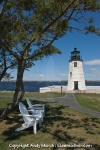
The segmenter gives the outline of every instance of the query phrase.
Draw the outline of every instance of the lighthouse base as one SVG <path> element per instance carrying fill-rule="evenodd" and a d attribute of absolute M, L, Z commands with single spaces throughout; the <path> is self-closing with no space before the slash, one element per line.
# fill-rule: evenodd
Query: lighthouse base
<path fill-rule="evenodd" d="M 56 85 L 52 86 L 44 87 L 40 88 L 40 93 L 49 93 L 47 92 L 56 93 L 95 93 L 100 94 L 100 86 L 85 86 L 86 89 L 84 90 L 68 90 L 68 86 L 57 86 Z"/>

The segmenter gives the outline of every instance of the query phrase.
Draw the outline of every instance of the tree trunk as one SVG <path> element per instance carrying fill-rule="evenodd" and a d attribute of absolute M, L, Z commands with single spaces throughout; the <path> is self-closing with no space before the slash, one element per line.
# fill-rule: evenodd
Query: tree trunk
<path fill-rule="evenodd" d="M 13 98 L 13 105 L 16 105 L 18 102 L 18 95 L 21 88 L 24 90 L 23 85 L 23 75 L 25 67 L 25 61 L 19 61 L 18 64 L 18 69 L 17 76 L 16 87 L 15 92 Z"/>
<path fill-rule="evenodd" d="M 8 114 L 13 110 L 14 110 L 14 109 L 16 106 L 19 100 L 18 97 L 19 92 L 22 87 L 22 91 L 24 91 L 23 84 L 23 77 L 25 66 L 25 61 L 23 60 L 18 60 L 18 65 L 17 74 L 16 87 L 15 92 L 13 97 L 13 101 L 12 104 L 8 105 L 7 107 L 3 112 L 0 117 L 2 119 L 6 119 Z M 21 93 L 21 98 L 24 96 L 24 94 L 23 96 L 24 92 Z"/>
<path fill-rule="evenodd" d="M 21 89 L 21 94 L 18 100 L 19 101 L 21 101 L 23 99 L 24 95 L 24 84 L 22 80 Z"/>

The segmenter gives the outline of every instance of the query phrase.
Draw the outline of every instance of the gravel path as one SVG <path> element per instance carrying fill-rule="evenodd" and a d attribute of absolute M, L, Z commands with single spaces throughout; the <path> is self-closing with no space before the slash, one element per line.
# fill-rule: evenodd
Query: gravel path
<path fill-rule="evenodd" d="M 74 94 L 67 94 L 63 97 L 53 98 L 38 98 L 40 99 L 35 98 L 34 99 L 40 101 L 47 101 L 53 103 L 58 104 L 69 107 L 80 112 L 82 112 L 93 116 L 97 118 L 100 118 L 100 112 L 97 112 L 87 108 L 80 106 L 75 98 Z M 30 98 L 32 99 L 34 98 L 32 98 Z"/>
<path fill-rule="evenodd" d="M 63 97 L 53 98 L 37 98 L 29 97 L 30 99 L 40 101 L 49 102 L 53 103 L 58 104 L 69 107 L 80 112 L 82 112 L 93 116 L 97 118 L 100 118 L 100 112 L 97 112 L 87 108 L 80 106 L 75 98 L 74 94 L 67 94 Z M 12 98 L 12 96 L 0 96 L 1 97 L 7 97 Z"/>

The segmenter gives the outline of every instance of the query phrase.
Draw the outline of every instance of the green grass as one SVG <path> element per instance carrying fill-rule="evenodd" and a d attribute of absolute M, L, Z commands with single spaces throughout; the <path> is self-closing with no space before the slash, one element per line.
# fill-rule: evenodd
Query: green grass
<path fill-rule="evenodd" d="M 75 94 L 75 96 L 79 104 L 90 109 L 100 112 L 100 94 Z"/>
<path fill-rule="evenodd" d="M 99 150 L 100 146 L 100 119 L 95 118 L 91 116 L 86 115 L 86 114 L 75 111 L 70 108 L 55 104 L 47 103 L 45 103 L 46 105 L 46 116 L 44 120 L 43 126 L 40 128 L 39 127 L 37 133 L 35 136 L 32 132 L 32 128 L 19 132 L 15 132 L 16 128 L 20 127 L 23 121 L 22 117 L 18 116 L 19 112 L 18 108 L 11 114 L 9 115 L 7 120 L 0 122 L 0 150 L 12 150 L 9 146 L 9 144 L 36 144 L 55 144 L 59 143 L 64 144 L 92 144 L 93 148 L 89 148 L 92 150 Z M 8 104 L 8 102 L 4 100 L 6 99 L 0 98 L 0 108 L 6 106 L 7 102 Z M 42 148 L 42 150 L 64 150 L 66 149 L 56 147 L 58 148 L 52 149 L 54 148 Z M 25 148 L 25 150 L 32 150 L 36 148 L 34 148 Z M 77 150 L 86 150 L 83 148 L 77 148 Z M 6 102 L 3 106 L 1 102 Z M 70 148 L 69 149 L 65 148 L 68 150 L 75 150 Z M 38 103 L 36 102 L 38 101 L 33 101 L 33 103 Z M 45 102 L 37 102 L 39 103 L 43 103 Z M 9 102 L 11 102 L 10 98 Z M 19 148 L 19 150 L 23 149 Z M 96 148 L 99 147 L 98 149 Z"/>
<path fill-rule="evenodd" d="M 8 104 L 12 102 L 12 99 L 8 98 L 4 98 L 6 97 L 2 98 L 0 96 L 0 108 L 5 108 L 7 105 Z"/>
<path fill-rule="evenodd" d="M 14 92 L 5 91 L 7 92 L 3 91 L 0 91 L 0 97 L 1 95 L 4 96 L 13 96 Z"/>
<path fill-rule="evenodd" d="M 64 93 L 60 94 L 62 93 L 45 93 L 31 92 L 25 92 L 25 95 L 23 96 L 28 97 L 42 98 L 51 98 L 58 97 L 62 97 L 66 94 Z M 0 95 L 5 96 L 5 95 L 8 96 L 13 96 L 14 92 L 0 92 Z"/>
<path fill-rule="evenodd" d="M 29 97 L 42 98 L 49 98 L 62 97 L 66 94 L 63 93 L 62 94 L 60 93 L 40 93 L 36 92 L 32 93 L 33 92 L 28 92 L 24 94 L 26 95 L 24 96 Z"/>
<path fill-rule="evenodd" d="M 25 92 L 24 97 L 28 97 L 39 98 L 49 98 L 62 97 L 66 94 L 63 93 L 62 94 L 60 93 L 45 93 L 41 94 L 43 93 L 33 92 Z M 12 103 L 12 99 L 10 98 L 9 97 L 9 96 L 13 96 L 14 92 L 0 92 L 0 97 L 1 95 L 0 100 L 0 108 L 2 109 L 6 107 L 9 103 Z M 1 114 L 1 110 L 0 112 Z"/>

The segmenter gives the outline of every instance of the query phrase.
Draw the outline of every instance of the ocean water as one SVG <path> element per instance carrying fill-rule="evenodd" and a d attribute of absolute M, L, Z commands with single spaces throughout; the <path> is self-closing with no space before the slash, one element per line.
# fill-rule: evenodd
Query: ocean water
<path fill-rule="evenodd" d="M 45 87 L 55 85 L 62 85 L 66 86 L 67 85 L 67 81 L 25 81 L 24 84 L 24 88 L 26 92 L 39 92 L 39 88 L 41 87 Z M 14 82 L 0 82 L 0 91 L 14 91 L 15 89 L 15 87 L 16 83 Z M 86 81 L 86 86 L 100 86 L 100 81 Z"/>

